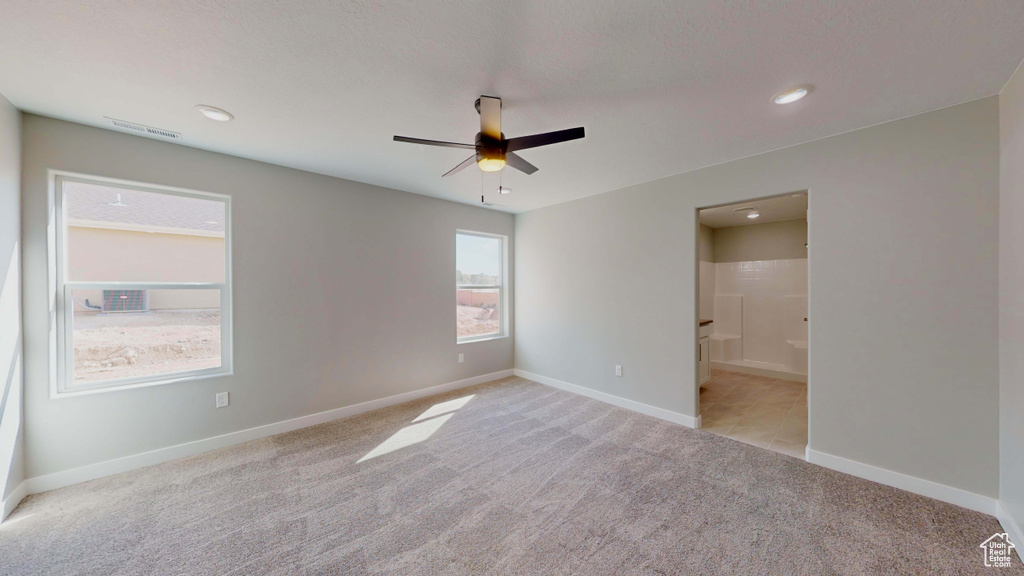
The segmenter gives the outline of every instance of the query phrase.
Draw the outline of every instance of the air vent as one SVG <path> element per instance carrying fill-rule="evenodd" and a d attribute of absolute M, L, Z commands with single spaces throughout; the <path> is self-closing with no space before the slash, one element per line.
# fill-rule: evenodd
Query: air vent
<path fill-rule="evenodd" d="M 151 135 L 171 139 L 181 139 L 181 134 L 176 132 L 147 126 L 122 120 L 106 117 L 115 127 L 140 132 Z"/>
<path fill-rule="evenodd" d="M 733 211 L 735 212 L 739 212 L 750 211 L 755 210 L 755 207 L 751 206 L 746 206 L 744 207 L 734 208 Z"/>
<path fill-rule="evenodd" d="M 145 127 L 140 125 L 122 121 L 118 120 L 110 119 L 112 124 L 117 127 L 127 129 L 145 132 Z"/>
<path fill-rule="evenodd" d="M 164 137 L 167 138 L 178 139 L 182 136 L 178 133 L 169 131 L 150 127 L 146 127 L 146 131 L 150 134 Z"/>

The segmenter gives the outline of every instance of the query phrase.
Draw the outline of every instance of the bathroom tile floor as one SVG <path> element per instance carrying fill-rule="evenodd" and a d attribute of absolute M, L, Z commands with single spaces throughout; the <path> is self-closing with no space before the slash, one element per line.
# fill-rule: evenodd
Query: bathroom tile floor
<path fill-rule="evenodd" d="M 700 399 L 703 430 L 791 456 L 803 459 L 807 440 L 807 385 L 803 383 L 713 369 L 711 380 L 701 386 Z"/>

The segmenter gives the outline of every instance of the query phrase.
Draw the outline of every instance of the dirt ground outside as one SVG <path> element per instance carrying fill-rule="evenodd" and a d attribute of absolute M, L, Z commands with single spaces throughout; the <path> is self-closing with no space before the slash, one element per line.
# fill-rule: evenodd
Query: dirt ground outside
<path fill-rule="evenodd" d="M 74 313 L 74 383 L 85 383 L 114 379 L 189 371 L 220 366 L 221 330 L 219 309 L 205 310 L 153 311 L 142 313 L 110 313 L 78 312 Z M 457 332 L 459 338 L 497 334 L 501 331 L 498 308 L 457 306 Z"/>
<path fill-rule="evenodd" d="M 496 334 L 500 333 L 500 317 L 498 308 L 488 308 L 465 306 L 458 305 L 457 310 L 457 330 L 458 338 Z"/>
<path fill-rule="evenodd" d="M 206 310 L 152 311 L 144 313 L 110 313 L 76 312 L 74 316 L 74 383 L 83 383 L 112 379 L 180 372 L 220 366 L 221 330 L 219 309 Z"/>

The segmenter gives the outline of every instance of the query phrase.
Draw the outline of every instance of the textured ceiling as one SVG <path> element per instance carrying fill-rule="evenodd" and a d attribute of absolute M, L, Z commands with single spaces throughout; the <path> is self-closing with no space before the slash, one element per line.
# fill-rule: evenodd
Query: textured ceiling
<path fill-rule="evenodd" d="M 699 213 L 699 218 L 701 223 L 712 228 L 722 228 L 746 225 L 762 224 L 771 222 L 806 218 L 808 202 L 806 192 L 801 192 L 795 194 L 712 208 L 702 209 Z M 761 215 L 755 219 L 751 219 L 746 216 L 750 211 L 735 211 L 740 208 L 752 208 Z"/>
<path fill-rule="evenodd" d="M 24 111 L 105 127 L 104 115 L 183 133 L 182 144 L 463 202 L 478 202 L 481 188 L 497 188 L 496 176 L 483 183 L 479 170 L 467 170 L 448 180 L 439 176 L 465 158 L 463 150 L 429 148 L 391 142 L 392 134 L 471 143 L 479 125 L 473 102 L 481 93 L 504 98 L 503 132 L 509 137 L 583 125 L 587 139 L 521 153 L 541 170 L 531 177 L 508 169 L 502 175 L 513 194 L 488 197 L 517 213 L 996 94 L 1024 56 L 1024 3 L 1019 0 L 693 1 L 622 2 L 599 0 L 345 2 L 336 0 L 277 2 L 227 1 L 0 0 L 0 92 Z M 771 94 L 803 82 L 817 87 L 807 99 L 785 107 L 770 103 Z M 231 123 L 212 123 L 195 112 L 195 104 L 219 105 L 237 116 Z"/>

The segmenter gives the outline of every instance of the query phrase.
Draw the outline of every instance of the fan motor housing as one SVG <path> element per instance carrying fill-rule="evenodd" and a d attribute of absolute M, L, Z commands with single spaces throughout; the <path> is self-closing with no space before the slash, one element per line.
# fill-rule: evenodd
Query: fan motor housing
<path fill-rule="evenodd" d="M 505 161 L 505 151 L 502 142 L 504 138 L 503 132 L 501 140 L 488 137 L 478 132 L 475 139 L 477 163 L 483 160 L 492 160 L 496 159 Z"/>

